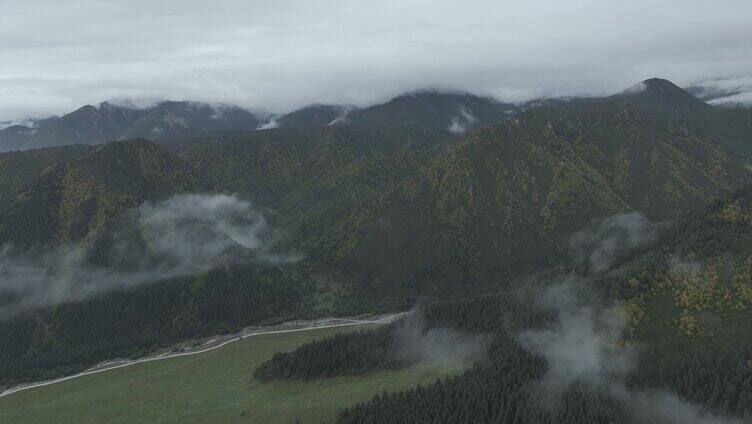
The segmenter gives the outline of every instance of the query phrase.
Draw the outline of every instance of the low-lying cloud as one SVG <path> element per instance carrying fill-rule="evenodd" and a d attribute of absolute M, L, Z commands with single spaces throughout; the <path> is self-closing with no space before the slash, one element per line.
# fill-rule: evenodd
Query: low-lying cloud
<path fill-rule="evenodd" d="M 752 105 L 752 77 L 748 76 L 725 78 L 717 78 L 707 79 L 699 82 L 694 86 L 690 88 L 690 91 L 704 99 L 709 103 L 716 106 L 747 106 Z"/>
<path fill-rule="evenodd" d="M 204 272 L 226 263 L 254 262 L 265 264 L 276 264 L 292 262 L 300 259 L 297 255 L 273 253 L 271 249 L 277 234 L 268 224 L 261 213 L 249 202 L 230 195 L 194 195 L 177 195 L 164 201 L 154 203 L 148 202 L 124 215 L 121 227 L 112 232 L 104 252 L 83 244 L 65 244 L 50 248 L 37 248 L 22 252 L 7 244 L 0 251 L 0 319 L 9 319 L 30 310 L 81 300 L 118 289 L 126 289 L 152 282 Z"/>
<path fill-rule="evenodd" d="M 277 122 L 275 118 L 271 118 L 270 120 L 264 123 L 260 124 L 257 128 L 257 130 L 274 129 L 279 127 L 279 123 Z"/>
<path fill-rule="evenodd" d="M 481 335 L 472 335 L 464 333 L 452 328 L 433 328 L 427 329 L 424 319 L 420 311 L 412 314 L 400 323 L 395 334 L 399 348 L 395 354 L 398 359 L 410 362 L 433 362 L 447 360 L 459 360 L 463 359 L 478 360 L 485 357 L 490 346 L 488 338 Z"/>
<path fill-rule="evenodd" d="M 549 328 L 527 330 L 518 335 L 518 340 L 525 349 L 544 358 L 548 366 L 547 372 L 537 386 L 542 397 L 542 405 L 555 405 L 567 390 L 576 384 L 588 387 L 625 405 L 625 409 L 632 412 L 637 423 L 662 424 L 741 424 L 741 420 L 716 416 L 670 392 L 634 390 L 628 388 L 624 380 L 637 366 L 637 352 L 623 346 L 620 342 L 624 325 L 623 312 L 618 306 L 606 307 L 593 294 L 584 281 L 575 277 L 570 277 L 544 290 L 538 301 L 539 306 L 553 310 L 557 318 Z"/>
<path fill-rule="evenodd" d="M 448 131 L 456 135 L 460 135 L 464 134 L 469 131 L 473 127 L 471 126 L 479 120 L 473 115 L 471 110 L 463 106 L 460 106 L 458 111 L 460 115 L 454 116 L 451 118 L 449 126 L 447 128 Z"/>
<path fill-rule="evenodd" d="M 622 312 L 617 308 L 603 310 L 588 298 L 587 292 L 578 290 L 578 280 L 574 277 L 570 277 L 547 289 L 539 299 L 539 304 L 556 312 L 558 318 L 550 328 L 525 331 L 519 335 L 519 340 L 523 347 L 544 357 L 550 366 L 542 382 L 545 393 L 559 396 L 576 383 L 585 383 L 602 388 L 607 388 L 614 381 L 620 381 L 633 369 L 635 359 L 631 351 L 616 349 L 625 323 Z"/>
<path fill-rule="evenodd" d="M 570 239 L 570 245 L 579 259 L 587 262 L 592 272 L 601 272 L 608 268 L 615 259 L 631 250 L 656 240 L 658 234 L 657 227 L 641 214 L 637 212 L 631 212 L 610 217 L 599 221 L 595 221 L 586 228 L 573 235 Z"/>

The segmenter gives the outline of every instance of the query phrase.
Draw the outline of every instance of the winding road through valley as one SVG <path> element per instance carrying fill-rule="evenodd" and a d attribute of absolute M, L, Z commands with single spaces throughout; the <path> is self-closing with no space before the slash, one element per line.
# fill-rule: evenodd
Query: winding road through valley
<path fill-rule="evenodd" d="M 143 363 L 205 353 L 221 348 L 231 343 L 251 337 L 264 335 L 307 331 L 317 329 L 367 324 L 387 324 L 393 322 L 407 314 L 407 312 L 399 312 L 401 313 L 374 316 L 368 319 L 342 318 L 325 318 L 308 321 L 293 321 L 270 327 L 249 327 L 238 333 L 211 337 L 197 347 L 185 352 L 185 345 L 178 351 L 168 351 L 156 355 L 133 360 L 122 360 L 106 361 L 80 373 L 51 380 L 29 383 L 11 387 L 0 393 L 0 397 L 8 396 L 21 391 L 54 384 L 84 376 Z"/>

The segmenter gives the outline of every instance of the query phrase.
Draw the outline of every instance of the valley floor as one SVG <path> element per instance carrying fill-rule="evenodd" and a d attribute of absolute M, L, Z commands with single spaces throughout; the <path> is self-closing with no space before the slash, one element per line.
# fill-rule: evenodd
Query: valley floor
<path fill-rule="evenodd" d="M 313 320 L 302 320 L 287 322 L 278 325 L 261 327 L 251 326 L 238 333 L 219 335 L 207 338 L 194 344 L 186 342 L 177 345 L 170 349 L 166 349 L 138 359 L 117 359 L 102 362 L 83 372 L 50 380 L 22 384 L 8 388 L 0 388 L 0 398 L 22 391 L 58 383 L 105 371 L 143 363 L 205 353 L 223 347 L 228 344 L 250 337 L 257 337 L 261 335 L 297 332 L 319 329 L 371 324 L 375 325 L 391 323 L 407 313 L 399 313 L 374 316 L 365 319 L 347 318 L 324 318 Z"/>
<path fill-rule="evenodd" d="M 94 373 L 50 385 L 27 389 L 0 398 L 0 423 L 188 423 L 192 422 L 239 423 L 291 423 L 296 421 L 315 423 L 333 420 L 338 409 L 368 399 L 384 390 L 396 390 L 432 381 L 441 376 L 457 374 L 470 364 L 456 363 L 419 364 L 402 370 L 376 372 L 363 375 L 304 381 L 286 381 L 262 383 L 252 378 L 253 370 L 276 352 L 290 350 L 306 342 L 338 333 L 371 328 L 379 322 L 353 324 L 341 323 L 334 326 L 261 334 L 188 355 L 144 362 Z"/>

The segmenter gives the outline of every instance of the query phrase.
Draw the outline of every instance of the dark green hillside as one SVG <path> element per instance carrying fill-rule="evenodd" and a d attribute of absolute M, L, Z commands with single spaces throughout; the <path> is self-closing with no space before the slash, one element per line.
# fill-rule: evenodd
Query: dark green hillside
<path fill-rule="evenodd" d="M 672 114 L 669 108 L 654 113 L 650 108 L 640 108 L 629 101 L 614 101 L 598 106 L 562 111 L 532 110 L 521 118 L 523 124 L 534 131 L 534 139 L 566 143 L 574 154 L 593 166 L 607 181 L 617 194 L 634 208 L 646 213 L 653 221 L 676 217 L 695 207 L 739 186 L 750 179 L 749 159 L 740 155 L 725 145 L 721 136 L 698 125 L 682 114 Z"/>
<path fill-rule="evenodd" d="M 617 99 L 624 100 L 640 108 L 658 111 L 672 110 L 676 111 L 707 110 L 712 108 L 708 104 L 667 80 L 659 78 L 650 78 L 626 90 L 611 97 L 613 99 Z"/>
<path fill-rule="evenodd" d="M 644 340 L 659 340 L 665 343 L 683 345 L 690 341 L 698 341 L 702 345 L 748 343 L 752 334 L 752 323 L 749 318 L 752 307 L 752 188 L 748 187 L 737 191 L 727 199 L 714 202 L 682 219 L 665 231 L 658 242 L 624 259 L 610 271 L 599 277 L 600 284 L 612 291 L 614 295 L 628 300 L 637 338 Z"/>
<path fill-rule="evenodd" d="M 477 130 L 445 152 L 450 134 L 415 126 L 368 128 L 328 127 L 219 134 L 206 140 L 177 141 L 166 146 L 210 178 L 217 190 L 240 192 L 264 206 L 274 209 L 276 222 L 287 231 L 289 243 L 315 259 L 344 271 L 344 279 L 376 292 L 402 287 L 409 293 L 439 291 L 446 281 L 461 287 L 482 287 L 518 270 L 549 265 L 566 256 L 565 242 L 570 234 L 595 218 L 630 210 L 642 211 L 653 221 L 673 219 L 749 180 L 748 160 L 727 148 L 725 134 L 719 134 L 693 119 L 714 110 L 666 80 L 652 79 L 610 98 L 531 109 L 494 126 Z M 445 99 L 460 100 L 462 96 L 421 93 L 393 100 L 417 112 L 421 105 L 441 108 Z"/>
<path fill-rule="evenodd" d="M 746 155 L 752 154 L 752 108 L 742 108 L 713 107 L 664 79 L 652 78 L 610 98 L 604 102 L 616 100 L 639 109 L 649 109 L 658 114 L 664 115 L 671 114 L 693 128 L 711 133 L 720 141 L 739 153 Z M 599 102 L 598 107 L 602 107 L 603 102 Z"/>
<path fill-rule="evenodd" d="M 752 108 L 715 108 L 706 112 L 694 114 L 693 118 L 698 124 L 710 129 L 710 130 L 719 135 L 726 144 L 740 153 L 746 155 L 752 155 Z"/>
<path fill-rule="evenodd" d="M 496 127 L 484 129 L 471 135 L 454 151 L 436 159 L 398 187 L 374 215 L 377 221 L 384 224 L 374 228 L 354 252 L 351 264 L 363 278 L 375 273 L 366 283 L 376 289 L 381 282 L 390 282 L 395 285 L 453 281 L 456 287 L 477 284 L 479 279 L 488 281 L 513 268 L 517 269 L 557 260 L 559 243 L 557 239 L 565 228 L 573 228 L 595 216 L 612 214 L 630 208 L 611 191 L 606 181 L 578 158 L 567 160 L 557 146 L 550 150 L 540 147 L 523 136 L 513 121 Z M 413 252 L 409 257 L 398 254 L 405 251 Z"/>
<path fill-rule="evenodd" d="M 346 127 L 316 128 L 286 130 L 282 129 L 222 135 L 204 142 L 194 142 L 179 155 L 200 172 L 209 176 L 216 190 L 241 193 L 260 205 L 275 209 L 276 221 L 288 232 L 292 245 L 313 257 L 330 263 L 343 255 L 354 241 L 353 227 L 360 211 L 370 206 L 379 195 L 412 173 L 431 158 L 447 149 L 450 136 L 442 131 L 413 127 L 352 128 Z"/>
<path fill-rule="evenodd" d="M 420 152 L 438 153 L 447 146 L 449 135 L 445 132 L 427 129 L 394 126 L 368 129 L 356 129 L 348 127 L 311 128 L 303 129 L 279 129 L 244 132 L 211 134 L 204 138 L 197 138 L 185 143 L 179 140 L 165 144 L 166 148 L 175 152 L 199 171 L 208 173 L 219 190 L 241 191 L 254 197 L 259 202 L 275 206 L 286 202 L 289 195 L 309 184 L 322 184 L 316 180 L 341 171 L 366 157 L 379 155 L 398 158 L 411 155 L 413 151 Z"/>
<path fill-rule="evenodd" d="M 373 125 L 341 125 L 215 133 L 158 144 L 142 140 L 112 142 L 102 146 L 31 151 L 0 156 L 1 193 L 7 201 L 0 205 L 0 244 L 11 242 L 20 247 L 78 242 L 104 249 L 116 218 L 147 201 L 162 200 L 179 193 L 231 193 L 253 202 L 275 231 L 275 249 L 303 254 L 302 265 L 246 269 L 232 263 L 216 273 L 217 289 L 203 290 L 200 276 L 108 293 L 105 308 L 99 298 L 53 306 L 4 327 L 8 334 L 27 334 L 7 347 L 8 360 L 18 360 L 8 374 L 29 376 L 42 370 L 35 362 L 63 368 L 67 363 L 79 365 L 157 342 L 254 322 L 259 319 L 304 314 L 352 314 L 386 308 L 407 308 L 418 298 L 463 298 L 507 287 L 516 277 L 572 259 L 569 237 L 595 219 L 627 211 L 640 211 L 653 221 L 673 221 L 749 181 L 749 160 L 732 149 L 730 136 L 699 118 L 716 112 L 664 80 L 648 80 L 643 87 L 608 98 L 533 108 L 490 125 L 505 112 L 474 97 L 423 93 L 394 100 Z M 740 286 L 731 305 L 739 305 L 746 287 L 727 275 L 742 275 L 746 258 L 722 249 L 731 238 L 718 242 L 720 254 L 703 263 L 703 274 L 673 277 L 667 267 L 643 258 L 629 264 L 608 284 L 615 296 L 625 300 L 635 317 L 648 316 L 668 327 L 635 327 L 636 336 L 650 338 L 650 331 L 694 331 L 699 335 L 715 334 L 727 317 L 714 315 L 704 300 L 696 310 L 694 280 L 713 280 L 713 272 Z M 89 334 L 98 346 L 81 345 L 85 353 L 66 353 L 61 363 L 46 362 L 34 353 L 39 334 L 50 331 L 57 337 L 43 348 L 50 358 L 80 342 L 73 333 Z M 480 128 L 459 139 L 445 128 L 449 113 L 460 113 L 460 106 L 472 108 Z M 120 314 L 151 317 L 143 327 L 135 317 L 119 332 L 85 327 L 85 319 L 110 324 Z M 264 314 L 238 313 L 238 305 L 221 307 L 226 296 L 262 308 Z M 741 217 L 736 225 L 747 225 L 745 204 L 726 214 Z M 746 126 L 742 112 L 724 115 L 739 128 Z M 742 231 L 731 225 L 718 234 L 702 233 L 701 240 Z M 691 299 L 675 307 L 662 307 L 678 302 L 672 286 Z M 728 311 L 724 290 L 713 293 Z M 696 251 L 680 250 L 685 257 L 701 254 L 700 241 Z M 377 125 L 400 117 L 404 125 Z M 652 295 L 653 286 L 666 288 L 660 295 Z M 17 354 L 29 355 L 29 363 L 12 356 Z M 227 291 L 219 283 L 235 280 Z M 740 324 L 734 338 L 748 330 Z M 411 105 L 399 114 L 400 104 Z"/>
<path fill-rule="evenodd" d="M 650 397 L 655 389 L 674 393 L 687 403 L 666 404 L 668 414 L 691 409 L 690 403 L 701 409 L 721 416 L 752 417 L 752 371 L 747 362 L 752 349 L 751 343 L 717 345 L 700 352 L 684 350 L 656 351 L 646 344 L 638 351 L 640 360 L 621 382 L 618 375 L 592 381 L 585 375 L 555 393 L 540 393 L 541 385 L 552 365 L 544 358 L 527 350 L 520 342 L 520 335 L 529 329 L 549 327 L 557 314 L 515 292 L 471 300 L 462 300 L 430 305 L 420 312 L 426 325 L 424 333 L 431 330 L 450 328 L 465 334 L 481 334 L 491 341 L 486 357 L 476 361 L 473 367 L 461 375 L 445 379 L 436 383 L 396 392 L 385 392 L 362 404 L 347 408 L 340 412 L 337 423 L 387 423 L 482 422 L 516 423 L 521 422 L 550 423 L 592 423 L 596 422 L 654 424 L 672 421 L 656 420 L 647 406 L 661 404 L 661 396 Z M 255 377 L 262 381 L 319 378 L 351 374 L 365 374 L 374 369 L 391 369 L 406 365 L 395 362 L 394 340 L 400 337 L 402 321 L 373 331 L 336 336 L 306 344 L 291 352 L 279 353 L 256 370 Z M 624 342 L 610 348 L 616 356 L 623 354 Z M 649 405 L 641 403 L 639 393 L 651 400 Z M 609 394 L 608 384 L 617 389 Z M 566 379 L 568 370 L 559 375 Z M 563 350 L 573 347 L 561 345 Z"/>
<path fill-rule="evenodd" d="M 238 133 L 207 141 L 193 140 L 179 158 L 169 155 L 165 149 L 147 141 L 112 142 L 88 152 L 80 158 L 43 173 L 4 210 L 3 239 L 21 246 L 81 240 L 90 245 L 107 239 L 109 224 L 129 208 L 137 207 L 146 200 L 162 199 L 177 193 L 204 192 L 212 189 L 239 193 L 263 206 L 266 199 L 276 209 L 273 226 L 287 231 L 292 250 L 308 252 L 299 240 L 314 243 L 336 237 L 328 231 L 372 199 L 443 149 L 444 133 L 425 130 L 393 128 L 354 130 L 346 128 L 324 128 L 313 132 L 300 130 L 281 130 Z M 7 344 L 5 378 L 35 378 L 86 365 L 105 358 L 132 352 L 169 340 L 231 329 L 272 317 L 292 317 L 317 311 L 321 289 L 312 284 L 316 276 L 302 275 L 296 266 L 285 265 L 285 273 L 267 266 L 231 267 L 208 274 L 213 284 L 202 283 L 208 276 L 158 282 L 130 291 L 117 291 L 86 302 L 62 304 L 2 325 L 12 343 Z M 328 301 L 326 311 L 337 309 L 355 313 L 371 306 L 336 302 Z M 48 334 L 52 341 L 39 348 L 38 331 Z M 315 229 L 314 237 L 299 236 L 307 228 Z M 335 254 L 335 248 L 321 250 L 322 256 Z M 237 307 L 230 305 L 227 299 L 236 299 Z M 119 323 L 118 330 L 106 326 Z M 87 319 L 100 324 L 89 326 Z"/>
<path fill-rule="evenodd" d="M 341 411 L 337 423 L 384 422 L 404 423 L 427 422 L 536 422 L 549 423 L 613 422 L 638 423 L 675 422 L 658 420 L 649 413 L 664 407 L 666 416 L 675 417 L 685 413 L 694 418 L 723 423 L 703 414 L 710 413 L 723 417 L 736 417 L 747 423 L 752 417 L 752 371 L 749 360 L 752 350 L 752 187 L 748 186 L 692 212 L 661 232 L 659 240 L 619 260 L 608 270 L 585 284 L 588 292 L 601 293 L 605 305 L 617 304 L 628 320 L 617 344 L 608 348 L 618 352 L 630 345 L 639 360 L 625 379 L 623 388 L 650 398 L 650 404 L 641 404 L 639 398 L 617 391 L 615 395 L 583 380 L 568 387 L 557 399 L 542 398 L 533 391 L 553 365 L 521 348 L 519 335 L 523 329 L 550 325 L 553 315 L 521 292 L 535 290 L 535 285 L 526 286 L 520 293 L 507 293 L 469 301 L 455 301 L 430 305 L 422 311 L 427 329 L 448 327 L 494 337 L 488 357 L 460 376 L 408 390 L 382 394 L 365 403 Z M 366 372 L 371 369 L 400 367 L 390 349 L 402 323 L 374 331 L 329 338 L 274 357 L 256 371 L 256 378 L 281 380 Z M 654 394 L 656 390 L 676 396 L 673 401 Z M 556 401 L 555 408 L 545 408 Z"/>
<path fill-rule="evenodd" d="M 183 161 L 173 157 L 157 145 L 143 139 L 110 143 L 89 151 L 77 159 L 70 161 L 57 161 L 54 166 L 16 193 L 12 201 L 3 205 L 0 210 L 0 243 L 13 242 L 19 246 L 78 240 L 83 239 L 112 220 L 126 209 L 140 206 L 146 200 L 162 199 L 176 193 L 205 191 L 209 187 L 205 180 Z"/>
<path fill-rule="evenodd" d="M 313 293 L 312 285 L 290 273 L 274 267 L 253 266 L 224 266 L 197 276 L 155 282 L 130 290 L 118 290 L 87 301 L 65 304 L 43 310 L 0 323 L 0 378 L 0 386 L 17 382 L 46 379 L 79 371 L 106 359 L 121 357 L 138 357 L 161 346 L 166 346 L 195 337 L 235 332 L 248 325 L 270 319 L 294 319 L 310 312 L 309 303 Z"/>
<path fill-rule="evenodd" d="M 650 413 L 652 407 L 665 408 L 664 416 L 674 417 L 693 408 L 722 417 L 737 417 L 743 421 L 728 421 L 734 423 L 748 422 L 752 417 L 751 389 L 752 373 L 747 362 L 752 349 L 749 345 L 710 349 L 700 353 L 675 351 L 663 358 L 645 355 L 624 385 L 632 393 L 642 393 L 650 399 L 646 405 L 629 396 L 609 395 L 608 389 L 588 384 L 587 378 L 569 385 L 557 396 L 537 391 L 551 366 L 542 357 L 532 354 L 521 347 L 518 341 L 520 329 L 544 325 L 551 319 L 545 312 L 519 304 L 515 300 L 502 297 L 451 305 L 436 305 L 427 312 L 433 324 L 493 335 L 494 341 L 486 361 L 477 362 L 473 368 L 459 376 L 445 379 L 437 383 L 375 396 L 371 401 L 345 409 L 339 415 L 337 423 L 431 423 L 437 422 L 552 423 L 601 423 L 650 424 L 680 422 L 658 419 Z M 297 357 L 299 361 L 316 359 L 321 362 L 338 354 L 338 345 L 314 358 Z M 652 390 L 660 390 L 675 394 L 677 401 L 673 404 L 658 396 L 651 398 Z M 368 338 L 381 338 L 379 333 L 359 335 L 358 345 L 368 346 Z M 708 422 L 727 422 L 707 417 Z M 304 351 L 300 350 L 287 355 L 300 355 Z"/>
<path fill-rule="evenodd" d="M 347 128 L 325 128 L 315 131 L 281 130 L 240 133 L 207 141 L 194 140 L 178 159 L 163 148 L 147 141 L 112 142 L 98 148 L 69 163 L 61 163 L 25 189 L 5 212 L 3 237 L 20 245 L 84 239 L 88 244 L 95 243 L 121 213 L 148 200 L 163 199 L 176 193 L 205 192 L 212 188 L 239 193 L 263 205 L 265 199 L 276 209 L 273 226 L 297 237 L 308 225 L 316 230 L 312 243 L 334 236 L 316 227 L 332 228 L 415 168 L 443 149 L 444 133 L 415 129 L 386 128 L 355 131 Z M 319 307 L 312 275 L 301 276 L 298 267 L 286 264 L 284 273 L 271 266 L 231 266 L 204 276 L 150 284 L 131 291 L 119 291 L 81 303 L 66 303 L 1 325 L 2 331 L 8 334 L 5 358 L 7 365 L 2 378 L 33 379 L 88 365 L 104 358 L 136 352 L 162 342 L 203 334 L 222 332 L 273 317 L 292 317 L 311 313 Z M 295 238 L 291 250 L 307 252 Z M 345 305 L 350 314 L 364 307 Z M 322 250 L 322 256 L 335 253 L 335 249 Z M 38 340 L 40 330 L 49 343 Z M 344 305 L 328 304 L 327 311 Z"/>
<path fill-rule="evenodd" d="M 627 210 L 641 211 L 654 221 L 673 219 L 743 184 L 749 177 L 748 161 L 723 144 L 719 136 L 695 125 L 676 108 L 693 102 L 669 90 L 669 95 L 646 88 L 637 98 L 617 96 L 602 102 L 562 109 L 534 108 L 494 126 L 478 130 L 461 141 L 456 149 L 435 159 L 382 198 L 382 203 L 356 218 L 363 221 L 355 247 L 344 264 L 348 277 L 375 291 L 419 287 L 422 293 L 442 293 L 445 286 L 472 287 L 502 281 L 517 271 L 554 263 L 563 256 L 566 238 L 591 220 Z"/>
<path fill-rule="evenodd" d="M 392 99 L 386 103 L 350 112 L 340 123 L 355 126 L 365 126 L 376 127 L 388 125 L 416 125 L 440 129 L 451 129 L 453 122 L 457 122 L 452 131 L 458 134 L 465 133 L 484 125 L 492 124 L 501 120 L 518 109 L 513 105 L 501 103 L 495 100 L 469 94 L 445 93 L 430 91 L 421 91 L 401 95 Z"/>
<path fill-rule="evenodd" d="M 56 167 L 64 165 L 95 149 L 90 146 L 73 145 L 64 147 L 12 152 L 0 154 L 0 204 L 7 205 L 16 193 L 26 188 L 41 175 L 49 172 Z"/>

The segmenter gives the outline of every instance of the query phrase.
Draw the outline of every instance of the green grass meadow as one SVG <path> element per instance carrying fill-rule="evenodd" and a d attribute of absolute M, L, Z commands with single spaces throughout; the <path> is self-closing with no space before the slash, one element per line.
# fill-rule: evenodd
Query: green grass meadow
<path fill-rule="evenodd" d="M 254 368 L 278 351 L 290 350 L 304 343 L 340 332 L 347 332 L 369 327 L 365 325 L 310 330 L 291 333 L 262 335 L 231 343 L 219 349 L 201 354 L 144 363 L 85 376 L 51 385 L 22 391 L 0 399 L 0 424 L 29 423 L 120 423 L 295 423 L 332 422 L 338 409 L 367 399 L 384 390 L 394 390 L 432 381 L 439 377 L 460 373 L 468 365 L 460 363 L 419 364 L 402 370 L 377 372 L 359 376 L 351 376 L 305 381 L 287 381 L 262 383 L 252 378 Z"/>

